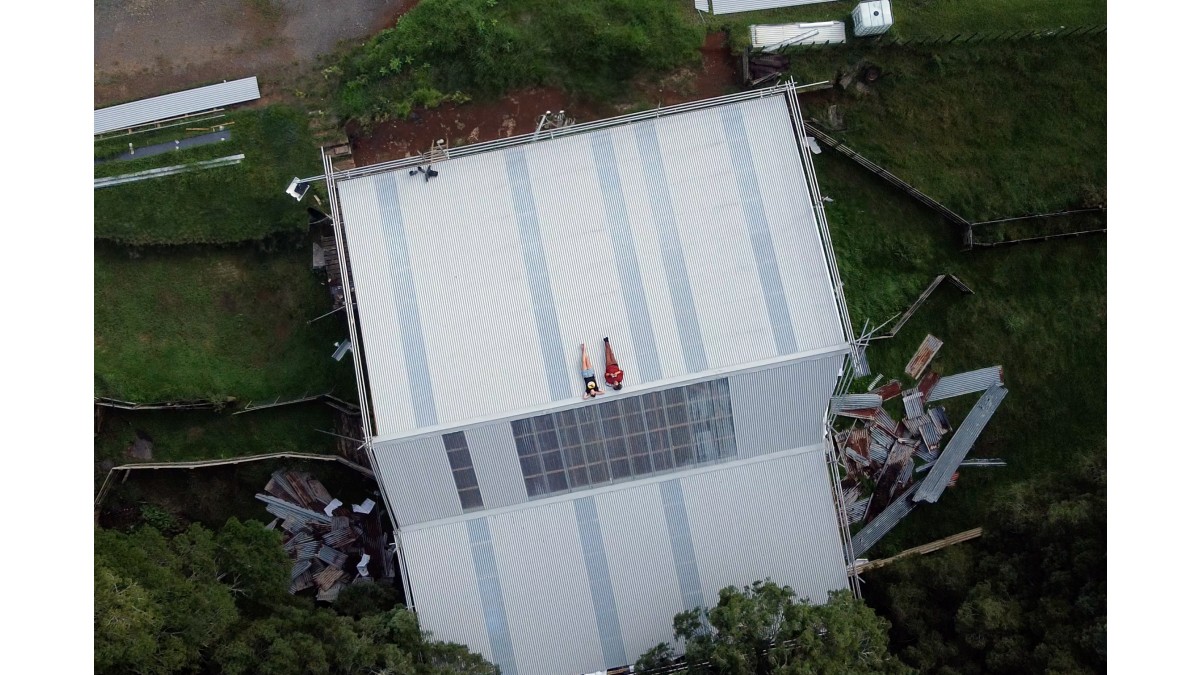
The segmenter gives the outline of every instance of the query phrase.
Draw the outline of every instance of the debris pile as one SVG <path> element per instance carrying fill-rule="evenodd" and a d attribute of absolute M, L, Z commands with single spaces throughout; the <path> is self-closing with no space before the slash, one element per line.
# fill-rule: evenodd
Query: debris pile
<path fill-rule="evenodd" d="M 333 602 L 346 585 L 353 583 L 368 583 L 378 579 L 390 581 L 396 576 L 379 510 L 371 499 L 365 499 L 361 504 L 347 505 L 332 497 L 319 480 L 304 472 L 279 470 L 272 474 L 262 493 L 255 495 L 276 518 L 267 528 L 280 528 L 284 534 L 284 548 L 293 562 L 290 593 L 297 594 L 315 587 L 317 601 Z"/>
<path fill-rule="evenodd" d="M 945 488 L 954 484 L 960 466 L 1004 466 L 1002 460 L 963 460 L 1007 392 L 1003 385 L 1003 371 L 999 366 L 943 377 L 927 368 L 943 342 L 928 334 L 905 370 L 915 384 L 906 389 L 896 378 L 880 386 L 878 376 L 867 393 L 835 396 L 830 400 L 830 414 L 852 420 L 850 426 L 835 433 L 834 441 L 843 475 L 840 486 L 849 522 L 867 524 L 852 538 L 855 555 L 863 554 L 920 502 L 936 502 Z M 930 405 L 946 398 L 977 392 L 985 392 L 954 435 L 948 437 L 954 430 L 944 406 Z M 899 399 L 891 408 L 903 416 L 898 420 L 884 408 L 886 402 Z"/>

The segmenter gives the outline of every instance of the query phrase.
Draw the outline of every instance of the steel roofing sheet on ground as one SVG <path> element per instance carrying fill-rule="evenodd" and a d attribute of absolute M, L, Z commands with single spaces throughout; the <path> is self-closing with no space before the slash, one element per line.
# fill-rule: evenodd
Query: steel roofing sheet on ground
<path fill-rule="evenodd" d="M 582 673 L 625 665 L 659 642 L 671 642 L 671 619 L 692 602 L 715 605 L 721 588 L 769 577 L 820 604 L 830 591 L 848 587 L 844 561 L 822 445 L 807 448 L 588 493 L 403 529 L 400 537 L 422 626 L 439 639 L 462 643 L 505 667 L 505 673 Z M 546 648 L 567 643 L 572 649 Z"/>
<path fill-rule="evenodd" d="M 928 403 L 957 396 L 986 390 L 991 387 L 1002 383 L 1003 375 L 1001 365 L 942 377 L 931 389 L 927 398 Z"/>
<path fill-rule="evenodd" d="M 915 503 L 910 500 L 911 495 L 925 482 L 919 480 L 898 497 L 863 528 L 852 537 L 852 549 L 855 557 L 859 557 L 871 548 L 916 507 Z"/>
<path fill-rule="evenodd" d="M 785 96 L 775 94 L 444 161 L 433 180 L 396 171 L 337 181 L 378 436 L 384 438 L 570 400 L 582 394 L 578 344 L 587 343 L 596 370 L 603 370 L 602 337 L 610 336 L 630 388 L 847 344 Z"/>
<path fill-rule="evenodd" d="M 750 25 L 752 47 L 759 48 L 770 51 L 790 45 L 809 44 L 844 43 L 846 39 L 845 23 L 839 21 L 826 21 L 822 22 L 781 24 L 769 25 Z"/>
<path fill-rule="evenodd" d="M 931 469 L 921 488 L 912 497 L 916 501 L 936 502 L 950 482 L 955 472 L 1006 395 L 1008 390 L 999 383 L 988 389 L 968 414 L 952 437 Z"/>
<path fill-rule="evenodd" d="M 130 128 L 156 121 L 232 105 L 258 99 L 260 95 L 257 76 L 239 79 L 121 104 L 94 111 L 94 135 Z"/>
<path fill-rule="evenodd" d="M 717 15 L 760 10 L 814 4 L 833 1 L 831 0 L 712 0 L 713 13 Z"/>

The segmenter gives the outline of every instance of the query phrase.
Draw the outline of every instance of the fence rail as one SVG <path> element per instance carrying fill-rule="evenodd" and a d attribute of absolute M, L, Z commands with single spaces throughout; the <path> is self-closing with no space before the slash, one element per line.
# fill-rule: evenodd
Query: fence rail
<path fill-rule="evenodd" d="M 1107 24 L 1097 24 L 1071 27 L 1063 26 L 1046 29 L 1025 29 L 1015 30 L 963 32 L 928 36 L 917 36 L 908 38 L 887 35 L 871 38 L 856 38 L 841 42 L 828 41 L 817 43 L 797 44 L 787 45 L 774 50 L 776 54 L 789 54 L 807 50 L 841 46 L 873 48 L 902 47 L 925 47 L 956 44 L 971 44 L 1073 38 L 1079 38 L 1107 34 Z M 762 50 L 757 48 L 756 53 Z"/>

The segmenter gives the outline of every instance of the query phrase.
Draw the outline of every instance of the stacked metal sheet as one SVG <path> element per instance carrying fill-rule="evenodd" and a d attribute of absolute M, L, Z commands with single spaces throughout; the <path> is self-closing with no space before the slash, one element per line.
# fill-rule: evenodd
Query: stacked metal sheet
<path fill-rule="evenodd" d="M 851 544 L 854 556 L 860 556 L 872 547 L 904 517 L 914 509 L 916 504 L 910 500 L 911 495 L 922 485 L 923 480 L 914 484 L 874 518 L 861 530 L 853 536 Z"/>
<path fill-rule="evenodd" d="M 992 387 L 1003 384 L 1003 371 L 1001 365 L 942 377 L 932 388 L 926 400 L 932 402 L 958 396 L 987 390 Z"/>
<path fill-rule="evenodd" d="M 923 483 L 923 487 L 913 497 L 915 501 L 936 502 L 953 477 L 955 472 L 1008 392 L 1002 385 L 997 384 L 988 389 L 967 416 L 936 462 Z"/>
<path fill-rule="evenodd" d="M 832 397 L 830 400 L 830 410 L 834 413 L 840 414 L 846 411 L 873 409 L 882 405 L 882 398 L 877 394 L 868 394 L 851 394 Z"/>

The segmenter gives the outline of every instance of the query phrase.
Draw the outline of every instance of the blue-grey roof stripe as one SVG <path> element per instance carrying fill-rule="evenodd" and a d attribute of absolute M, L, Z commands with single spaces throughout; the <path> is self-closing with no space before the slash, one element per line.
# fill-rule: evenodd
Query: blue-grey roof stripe
<path fill-rule="evenodd" d="M 394 293 L 396 314 L 401 333 L 400 338 L 407 371 L 407 377 L 414 414 L 418 427 L 438 425 L 438 418 L 424 341 L 424 332 L 422 328 L 404 221 L 395 174 L 382 174 L 374 177 L 373 182 L 380 208 L 381 226 L 388 241 L 388 249 L 395 252 L 390 269 Z"/>
<path fill-rule="evenodd" d="M 687 270 L 660 146 L 657 128 L 652 121 L 638 123 L 633 126 L 643 167 L 643 173 L 658 237 L 685 363 L 690 374 L 708 369 L 707 357 L 699 326 L 691 284 Z"/>
<path fill-rule="evenodd" d="M 602 194 L 622 290 L 629 318 L 629 323 L 638 370 L 643 381 L 662 379 L 661 365 L 630 223 L 610 131 L 604 130 L 592 135 L 591 142 L 594 160 Z"/>
<path fill-rule="evenodd" d="M 769 315 L 778 355 L 798 351 L 789 308 L 780 273 L 772 236 L 763 205 L 756 170 L 754 164 L 741 107 L 735 106 L 723 106 L 720 112 L 733 168 L 736 176 L 748 233 L 754 253 L 765 304 Z"/>
<path fill-rule="evenodd" d="M 562 348 L 563 344 L 541 236 L 541 230 L 524 150 L 519 147 L 504 151 L 506 167 L 522 245 L 522 250 L 547 382 L 552 399 L 565 399 L 574 397 Z"/>
<path fill-rule="evenodd" d="M 574 505 L 580 539 L 584 557 L 598 630 L 606 667 L 611 668 L 627 665 L 629 661 L 626 656 L 600 524 L 596 509 L 594 497 L 589 496 L 574 501 Z"/>
<path fill-rule="evenodd" d="M 987 390 L 968 414 L 948 443 L 930 470 L 921 488 L 913 497 L 914 501 L 937 502 L 953 475 L 1006 395 L 1008 390 L 997 383 Z"/>
<path fill-rule="evenodd" d="M 482 606 L 484 611 L 486 627 L 492 652 L 490 660 L 501 668 L 505 675 L 517 675 L 516 662 L 493 548 L 487 519 L 482 517 L 470 520 L 466 523 Z"/>
<path fill-rule="evenodd" d="M 659 484 L 674 562 L 685 610 L 704 606 L 704 599 L 697 566 L 694 547 L 680 480 L 676 478 Z"/>

